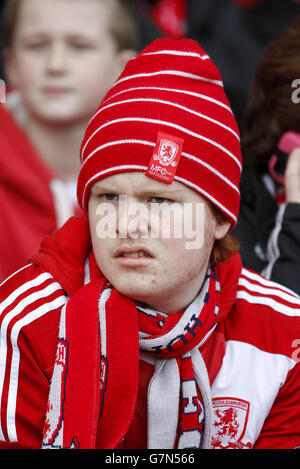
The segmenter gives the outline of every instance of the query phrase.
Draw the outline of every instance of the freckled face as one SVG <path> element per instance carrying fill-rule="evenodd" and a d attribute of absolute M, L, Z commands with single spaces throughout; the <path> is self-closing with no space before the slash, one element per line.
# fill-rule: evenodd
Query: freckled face
<path fill-rule="evenodd" d="M 93 249 L 99 267 L 108 280 L 123 294 L 131 298 L 145 303 L 152 307 L 168 314 L 179 311 L 187 306 L 193 299 L 201 287 L 207 268 L 214 241 L 224 236 L 230 226 L 219 225 L 215 218 L 207 201 L 193 190 L 176 181 L 168 185 L 150 178 L 138 171 L 110 176 L 94 184 L 91 190 L 88 209 Z M 202 232 L 201 240 L 196 234 L 196 228 L 198 234 Z"/>

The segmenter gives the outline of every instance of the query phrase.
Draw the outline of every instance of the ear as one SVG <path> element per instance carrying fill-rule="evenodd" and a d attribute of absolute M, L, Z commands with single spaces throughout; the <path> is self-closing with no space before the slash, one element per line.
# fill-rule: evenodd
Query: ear
<path fill-rule="evenodd" d="M 218 221 L 217 219 L 216 223 L 215 232 L 215 240 L 219 240 L 223 238 L 224 238 L 229 231 L 231 225 L 230 221 Z"/>
<path fill-rule="evenodd" d="M 15 88 L 17 85 L 17 81 L 18 83 L 17 76 L 18 76 L 16 67 L 16 63 L 14 53 L 12 49 L 5 49 L 3 53 L 3 57 L 5 73 L 8 82 L 10 87 Z"/>
<path fill-rule="evenodd" d="M 136 51 L 135 51 L 131 49 L 126 49 L 119 52 L 116 62 L 116 71 L 118 76 L 120 75 L 126 65 L 128 61 L 136 56 Z"/>

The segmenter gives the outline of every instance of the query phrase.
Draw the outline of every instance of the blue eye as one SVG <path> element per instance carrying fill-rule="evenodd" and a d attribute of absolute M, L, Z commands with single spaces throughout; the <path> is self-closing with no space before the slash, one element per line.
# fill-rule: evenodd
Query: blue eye
<path fill-rule="evenodd" d="M 101 197 L 103 197 L 105 200 L 112 201 L 118 200 L 118 196 L 116 194 L 110 193 L 104 193 L 106 194 L 102 194 Z"/>

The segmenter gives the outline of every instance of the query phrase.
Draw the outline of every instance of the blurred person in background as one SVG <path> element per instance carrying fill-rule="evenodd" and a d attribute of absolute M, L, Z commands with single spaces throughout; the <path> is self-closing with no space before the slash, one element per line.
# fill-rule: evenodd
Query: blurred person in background
<path fill-rule="evenodd" d="M 300 13 L 300 0 L 140 0 L 136 3 L 150 21 L 142 30 L 141 40 L 144 45 L 148 44 L 148 39 L 161 36 L 176 38 L 190 37 L 198 41 L 217 64 L 221 72 L 226 92 L 230 100 L 235 117 L 240 125 L 249 97 L 249 90 L 260 58 L 264 52 L 268 42 L 290 25 L 291 21 Z M 154 28 L 148 28 L 151 22 Z"/>
<path fill-rule="evenodd" d="M 298 15 L 292 25 L 271 42 L 261 60 L 255 75 L 242 128 L 241 139 L 244 164 L 241 186 L 241 207 L 236 233 L 241 242 L 241 254 L 244 265 L 283 285 L 300 294 L 300 107 L 300 15 Z"/>
<path fill-rule="evenodd" d="M 292 21 L 300 12 L 300 0 L 187 0 L 187 11 L 188 35 L 201 43 L 204 48 L 220 69 L 227 94 L 231 103 L 234 114 L 240 127 L 249 97 L 249 92 L 255 71 L 268 43 L 290 25 Z"/>
<path fill-rule="evenodd" d="M 122 70 L 128 59 L 134 56 L 137 36 L 134 13 L 129 2 L 120 0 L 7 0 L 4 9 L 5 43 L 4 60 L 6 77 L 11 91 L 8 95 L 6 105 L 0 107 L 0 206 L 2 218 L 0 252 L 0 281 L 22 266 L 29 255 L 36 251 L 42 238 L 60 226 L 71 216 L 79 212 L 75 191 L 77 175 L 79 168 L 79 151 L 85 128 L 97 105 Z"/>

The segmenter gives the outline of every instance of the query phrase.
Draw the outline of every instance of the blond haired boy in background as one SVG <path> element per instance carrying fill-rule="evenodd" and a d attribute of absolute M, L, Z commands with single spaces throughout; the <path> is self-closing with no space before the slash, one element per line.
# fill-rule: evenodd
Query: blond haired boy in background
<path fill-rule="evenodd" d="M 136 38 L 135 21 L 127 2 L 119 0 L 8 0 L 5 6 L 5 30 L 6 35 L 5 68 L 8 84 L 13 90 L 6 101 L 9 113 L 1 106 L 0 155 L 0 206 L 5 228 L 1 230 L 0 267 L 0 281 L 25 262 L 28 256 L 37 249 L 42 238 L 62 224 L 68 218 L 79 210 L 76 200 L 75 187 L 79 168 L 78 155 L 85 128 L 96 107 L 122 69 L 129 58 L 133 56 Z"/>

